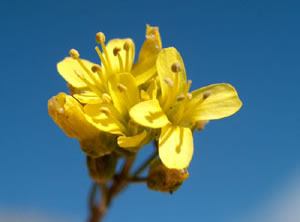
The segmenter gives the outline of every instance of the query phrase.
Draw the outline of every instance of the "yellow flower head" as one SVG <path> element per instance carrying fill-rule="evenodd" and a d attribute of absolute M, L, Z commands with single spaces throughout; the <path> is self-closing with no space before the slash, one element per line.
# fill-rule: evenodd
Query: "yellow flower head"
<path fill-rule="evenodd" d="M 95 104 L 103 102 L 106 98 L 103 98 L 103 94 L 108 93 L 108 85 L 107 83 L 113 74 L 126 73 L 130 73 L 136 80 L 137 85 L 140 85 L 146 82 L 156 74 L 156 62 L 157 56 L 162 46 L 158 27 L 152 27 L 147 25 L 146 32 L 146 39 L 141 49 L 137 64 L 133 64 L 135 55 L 135 47 L 134 42 L 130 39 L 114 39 L 110 41 L 105 45 L 106 40 L 105 36 L 102 32 L 96 33 L 96 42 L 100 44 L 101 50 L 97 45 L 95 48 L 98 55 L 101 61 L 101 66 L 80 58 L 80 54 L 77 50 L 73 49 L 70 50 L 70 57 L 66 58 L 57 64 L 58 73 L 71 85 L 73 96 L 82 103 L 87 104 Z"/>
<path fill-rule="evenodd" d="M 191 128 L 195 127 L 197 122 L 200 126 L 199 121 L 205 121 L 223 118 L 231 115 L 238 111 L 242 104 L 235 89 L 231 85 L 223 83 L 211 85 L 194 91 L 189 93 L 191 81 L 187 81 L 185 69 L 183 61 L 178 51 L 174 48 L 166 48 L 160 52 L 156 63 L 160 86 L 160 92 L 156 98 L 152 96 L 152 99 L 144 101 L 134 106 L 130 111 L 130 115 L 132 119 L 143 126 L 161 130 L 159 141 L 159 156 L 167 168 L 182 169 L 187 168 L 191 160 L 193 153 L 193 140 Z"/>
<path fill-rule="evenodd" d="M 79 52 L 74 49 L 70 49 L 70 56 L 58 63 L 57 68 L 62 77 L 69 83 L 70 91 L 73 96 L 84 105 L 84 111 L 87 119 L 93 126 L 102 131 L 113 134 L 118 135 L 118 142 L 119 146 L 132 151 L 137 151 L 144 143 L 149 142 L 148 133 L 143 127 L 139 126 L 129 119 L 129 109 L 140 101 L 140 92 L 138 87 L 152 78 L 156 73 L 156 60 L 162 46 L 158 27 L 146 26 L 146 39 L 141 49 L 137 64 L 133 64 L 135 55 L 135 47 L 134 42 L 130 39 L 113 39 L 106 44 L 106 37 L 102 32 L 96 33 L 96 42 L 100 44 L 101 50 L 97 45 L 95 49 L 101 61 L 101 66 L 80 58 Z"/>

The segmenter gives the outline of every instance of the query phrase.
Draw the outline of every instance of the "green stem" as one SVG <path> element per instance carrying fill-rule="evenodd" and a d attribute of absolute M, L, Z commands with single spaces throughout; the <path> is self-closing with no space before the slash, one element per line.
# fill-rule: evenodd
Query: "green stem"
<path fill-rule="evenodd" d="M 132 178 L 135 178 L 136 177 L 144 171 L 152 161 L 153 160 L 159 155 L 157 154 L 159 153 L 155 152 L 139 167 L 134 173 L 133 172 Z"/>

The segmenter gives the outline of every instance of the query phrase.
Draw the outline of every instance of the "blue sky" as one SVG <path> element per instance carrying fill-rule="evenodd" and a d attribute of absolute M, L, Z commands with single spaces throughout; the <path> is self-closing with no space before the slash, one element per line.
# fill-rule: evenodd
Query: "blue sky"
<path fill-rule="evenodd" d="M 229 118 L 210 122 L 205 131 L 195 134 L 195 152 L 190 168 L 190 177 L 177 193 L 171 195 L 152 192 L 143 185 L 133 185 L 115 201 L 106 221 L 154 221 L 199 221 L 214 222 L 245 221 L 247 216 L 259 211 L 284 195 L 285 185 L 300 178 L 299 108 L 298 87 L 300 79 L 300 29 L 300 3 L 296 1 L 229 1 L 169 2 L 147 1 L 147 7 L 138 2 L 66 1 L 30 1 L 9 1 L 0 3 L 0 13 L 1 85 L 0 89 L 2 125 L 0 145 L 1 149 L 0 168 L 1 181 L 0 198 L 0 212 L 17 215 L 25 222 L 24 214 L 48 218 L 64 217 L 63 221 L 84 221 L 87 215 L 87 194 L 91 183 L 85 168 L 85 159 L 76 140 L 70 139 L 54 124 L 47 112 L 47 100 L 61 91 L 67 91 L 66 84 L 56 71 L 56 63 L 66 57 L 70 48 L 78 49 L 82 57 L 97 62 L 95 50 L 95 32 L 103 31 L 108 39 L 132 37 L 138 50 L 143 42 L 146 24 L 159 26 L 164 47 L 174 46 L 179 50 L 185 62 L 188 78 L 193 80 L 192 89 L 215 83 L 227 82 L 235 86 L 244 104 L 240 112 Z M 145 147 L 139 158 L 144 159 L 152 148 Z M 295 215 L 296 221 L 300 221 L 300 215 Z M 251 222 L 260 220 L 249 218 Z"/>

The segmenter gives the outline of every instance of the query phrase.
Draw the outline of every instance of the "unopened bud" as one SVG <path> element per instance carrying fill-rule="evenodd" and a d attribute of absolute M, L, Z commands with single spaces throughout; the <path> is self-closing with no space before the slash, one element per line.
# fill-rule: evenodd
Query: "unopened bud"
<path fill-rule="evenodd" d="M 114 153 L 110 155 L 106 155 L 102 157 L 98 158 L 94 158 L 87 156 L 87 167 L 89 172 L 89 176 L 97 183 L 103 183 L 108 181 L 114 176 L 116 168 L 117 162 L 117 157 Z"/>
<path fill-rule="evenodd" d="M 83 140 L 80 140 L 80 145 L 83 152 L 88 156 L 95 158 L 103 156 L 112 153 L 117 147 L 117 141 L 116 136 L 108 133 L 102 132 L 101 132 L 96 136 L 91 137 Z"/>
<path fill-rule="evenodd" d="M 187 169 L 183 169 L 179 170 L 175 169 L 169 169 L 163 165 L 163 163 L 158 159 L 157 159 L 152 162 L 148 173 L 147 184 L 148 188 L 152 190 L 163 192 L 167 192 L 172 193 L 178 189 L 181 185 L 189 176 Z"/>

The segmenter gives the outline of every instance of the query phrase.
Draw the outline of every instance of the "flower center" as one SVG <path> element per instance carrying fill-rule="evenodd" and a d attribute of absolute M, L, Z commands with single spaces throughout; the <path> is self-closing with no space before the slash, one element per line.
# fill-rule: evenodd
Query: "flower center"
<path fill-rule="evenodd" d="M 164 81 L 169 87 L 168 96 L 164 105 L 164 110 L 166 110 L 167 115 L 170 120 L 175 124 L 179 124 L 184 115 L 186 102 L 187 103 L 192 98 L 192 94 L 189 91 L 192 81 L 190 80 L 186 82 L 188 83 L 183 84 L 179 81 L 182 81 L 179 79 L 180 75 L 181 68 L 179 63 L 175 63 L 171 65 L 171 70 L 174 74 L 173 81 L 169 78 L 165 78 Z"/>
<path fill-rule="evenodd" d="M 114 73 L 111 60 L 107 49 L 105 45 L 105 41 L 106 39 L 104 33 L 100 32 L 99 31 L 96 35 L 96 42 L 100 44 L 103 52 L 103 54 L 97 45 L 95 48 L 95 49 L 101 61 L 101 63 L 106 71 L 106 75 L 108 75 Z M 113 55 L 118 57 L 119 65 L 120 72 L 129 72 L 129 57 L 130 45 L 128 41 L 126 41 L 123 46 L 123 50 L 125 50 L 125 60 L 124 62 L 120 54 L 121 48 L 117 47 L 116 46 L 113 50 Z"/>

